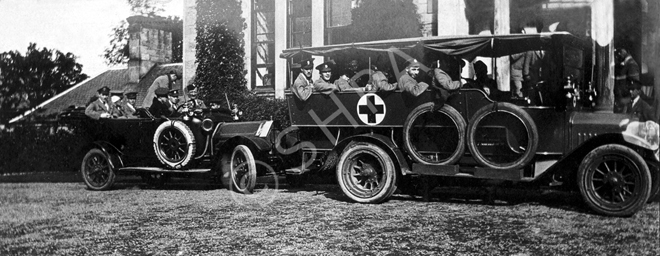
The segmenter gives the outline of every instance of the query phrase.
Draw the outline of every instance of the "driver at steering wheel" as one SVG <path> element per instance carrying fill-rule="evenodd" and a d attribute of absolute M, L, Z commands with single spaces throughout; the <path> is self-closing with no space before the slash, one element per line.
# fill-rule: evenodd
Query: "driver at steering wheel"
<path fill-rule="evenodd" d="M 195 84 L 191 84 L 186 87 L 187 88 L 190 99 L 181 105 L 178 111 L 180 113 L 204 109 L 207 108 L 203 101 L 197 98 L 198 92 L 197 87 Z"/>

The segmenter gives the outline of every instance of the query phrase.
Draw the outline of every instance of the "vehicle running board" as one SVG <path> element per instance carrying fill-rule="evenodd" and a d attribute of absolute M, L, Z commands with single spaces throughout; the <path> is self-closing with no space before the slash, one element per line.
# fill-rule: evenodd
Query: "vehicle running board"
<path fill-rule="evenodd" d="M 310 169 L 301 169 L 299 166 L 298 168 L 294 168 L 286 169 L 285 172 L 288 175 L 301 175 L 305 173 L 310 171 Z"/>
<path fill-rule="evenodd" d="M 502 180 L 518 181 L 523 179 L 523 169 L 503 170 L 479 167 L 459 167 L 459 165 L 430 165 L 415 163 L 413 162 L 412 173 L 424 175 L 440 176 L 459 177 L 478 178 Z"/>
<path fill-rule="evenodd" d="M 119 168 L 118 171 L 135 172 L 149 172 L 170 173 L 203 173 L 211 171 L 211 169 L 187 169 L 179 170 L 167 169 L 155 167 L 122 167 L 124 168 Z"/>

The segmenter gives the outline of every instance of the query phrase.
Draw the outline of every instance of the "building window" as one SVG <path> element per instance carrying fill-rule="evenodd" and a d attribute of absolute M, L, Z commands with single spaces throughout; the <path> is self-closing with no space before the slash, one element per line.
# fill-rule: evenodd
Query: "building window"
<path fill-rule="evenodd" d="M 289 5 L 289 26 L 290 36 L 288 43 L 290 48 L 297 47 L 306 47 L 311 46 L 312 36 L 311 31 L 312 23 L 312 19 L 311 15 L 312 11 L 311 0 L 290 0 Z"/>
<path fill-rule="evenodd" d="M 352 22 L 352 17 L 351 12 L 353 4 L 353 0 L 326 0 L 327 19 L 327 23 L 328 27 L 338 27 L 350 25 Z"/>
<path fill-rule="evenodd" d="M 325 0 L 326 12 L 326 23 L 325 36 L 326 44 L 337 44 L 353 42 L 353 38 L 350 33 L 352 21 L 352 9 L 358 6 L 359 1 L 355 0 Z"/>
<path fill-rule="evenodd" d="M 261 88 L 274 88 L 274 58 L 276 57 L 274 47 L 275 38 L 274 37 L 274 26 L 275 22 L 274 9 L 274 0 L 255 0 L 253 3 L 253 11 L 252 20 L 253 24 L 252 65 L 252 76 L 253 86 L 258 89 Z"/>

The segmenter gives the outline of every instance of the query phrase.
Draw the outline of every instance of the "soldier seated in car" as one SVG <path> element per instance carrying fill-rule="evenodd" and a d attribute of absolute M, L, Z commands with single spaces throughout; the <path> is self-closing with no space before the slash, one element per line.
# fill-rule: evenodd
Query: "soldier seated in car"
<path fill-rule="evenodd" d="M 407 61 L 406 70 L 405 68 L 406 73 L 402 75 L 399 79 L 398 84 L 399 88 L 403 90 L 403 92 L 409 94 L 413 96 L 418 96 L 424 92 L 430 86 L 425 82 L 418 82 L 416 78 L 419 78 L 421 64 L 414 58 Z"/>
<path fill-rule="evenodd" d="M 157 88 L 155 92 L 156 96 L 153 98 L 153 102 L 149 108 L 149 112 L 155 117 L 161 117 L 165 118 L 168 117 L 177 116 L 176 107 L 169 98 L 170 91 L 166 88 Z M 176 92 L 170 92 L 173 94 Z M 178 97 L 178 90 L 177 95 Z"/>
<path fill-rule="evenodd" d="M 188 95 L 190 98 L 188 101 L 184 102 L 179 110 L 179 113 L 181 113 L 198 110 L 205 109 L 207 108 L 204 102 L 201 100 L 197 98 L 198 92 L 197 87 L 195 84 L 191 84 L 186 87 L 188 91 Z"/>
<path fill-rule="evenodd" d="M 329 94 L 335 91 L 341 90 L 330 80 L 332 76 L 332 67 L 335 61 L 328 61 L 316 67 L 320 74 L 320 78 L 315 81 L 313 85 L 314 87 L 314 91 L 320 92 L 325 94 Z"/>
<path fill-rule="evenodd" d="M 97 90 L 97 95 L 95 99 L 86 107 L 85 114 L 91 118 L 97 120 L 101 118 L 112 118 L 112 109 L 114 108 L 112 104 L 108 98 L 110 93 L 110 89 L 106 86 L 105 86 Z"/>
<path fill-rule="evenodd" d="M 132 90 L 124 93 L 124 99 L 119 102 L 119 105 L 122 107 L 123 111 L 123 115 L 128 118 L 134 117 L 134 115 L 136 111 L 135 105 L 137 97 L 137 92 Z"/>
<path fill-rule="evenodd" d="M 365 87 L 365 91 L 393 91 L 397 89 L 397 83 L 389 83 L 389 80 L 386 74 L 382 71 L 375 65 L 371 65 L 371 77 L 370 79 Z"/>
<path fill-rule="evenodd" d="M 300 73 L 294 81 L 290 89 L 293 94 L 301 100 L 305 101 L 311 96 L 313 89 L 312 73 L 313 63 L 314 58 L 306 59 L 296 64 L 300 66 Z"/>

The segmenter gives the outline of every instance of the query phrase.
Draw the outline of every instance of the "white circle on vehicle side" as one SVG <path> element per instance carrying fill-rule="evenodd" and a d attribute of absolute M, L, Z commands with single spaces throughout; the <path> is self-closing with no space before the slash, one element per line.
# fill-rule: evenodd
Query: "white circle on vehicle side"
<path fill-rule="evenodd" d="M 368 125 L 377 125 L 382 122 L 386 114 L 386 106 L 383 100 L 378 95 L 371 93 L 367 93 L 360 98 L 357 104 L 356 110 L 359 118 L 362 122 Z"/>

